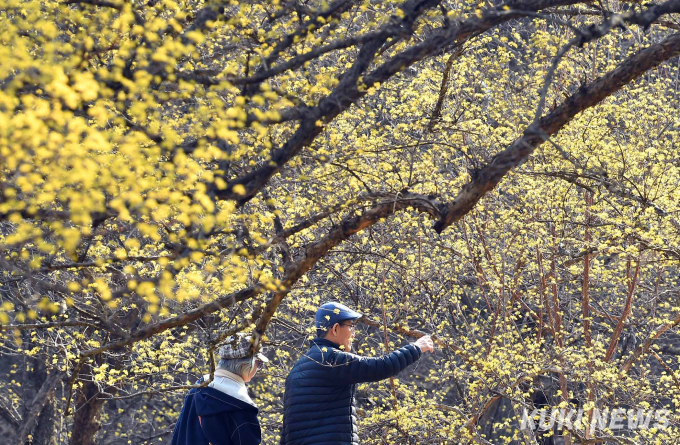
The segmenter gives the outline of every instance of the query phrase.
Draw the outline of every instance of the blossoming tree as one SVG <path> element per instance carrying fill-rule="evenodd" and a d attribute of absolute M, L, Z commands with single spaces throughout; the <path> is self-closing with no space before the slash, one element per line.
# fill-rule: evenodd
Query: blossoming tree
<path fill-rule="evenodd" d="M 359 387 L 363 443 L 546 443 L 554 432 L 566 443 L 642 440 L 677 443 L 675 418 L 665 430 L 626 429 L 623 433 L 589 423 L 595 408 L 676 408 L 680 395 L 677 352 L 679 235 L 678 76 L 680 0 L 650 3 L 561 0 L 462 1 L 456 0 L 215 1 L 3 0 L 0 15 L 0 224 L 1 376 L 0 423 L 13 443 L 156 443 L 169 438 L 184 393 L 202 374 L 214 372 L 213 352 L 227 336 L 246 331 L 269 350 L 273 361 L 251 386 L 261 409 L 265 443 L 275 443 L 280 428 L 282 381 L 312 332 L 311 314 L 324 300 L 339 299 L 365 312 L 356 347 L 361 354 L 377 354 L 426 332 L 436 335 L 439 352 L 401 379 Z M 542 406 L 584 409 L 586 423 L 543 432 L 518 428 L 522 410 Z"/>

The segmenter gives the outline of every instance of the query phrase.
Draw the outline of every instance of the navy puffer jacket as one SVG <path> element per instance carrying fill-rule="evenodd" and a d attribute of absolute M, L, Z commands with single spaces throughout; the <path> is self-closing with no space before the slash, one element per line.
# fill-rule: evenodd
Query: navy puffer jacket
<path fill-rule="evenodd" d="M 355 445 L 359 443 L 356 413 L 354 403 L 355 390 L 358 383 L 379 381 L 394 376 L 420 358 L 421 350 L 417 346 L 410 344 L 382 357 L 364 357 L 341 351 L 336 344 L 325 339 L 317 338 L 312 340 L 310 350 L 297 361 L 286 380 L 284 400 L 284 414 L 280 445 Z"/>

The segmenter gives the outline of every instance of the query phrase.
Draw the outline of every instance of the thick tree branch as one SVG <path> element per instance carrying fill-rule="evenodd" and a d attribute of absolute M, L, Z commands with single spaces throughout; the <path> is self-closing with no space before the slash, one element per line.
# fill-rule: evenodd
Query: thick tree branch
<path fill-rule="evenodd" d="M 229 307 L 238 302 L 244 301 L 253 297 L 261 293 L 262 289 L 258 287 L 250 287 L 225 296 L 221 297 L 214 301 L 180 315 L 172 317 L 139 330 L 131 333 L 127 339 L 105 345 L 99 348 L 89 350 L 82 353 L 80 357 L 84 358 L 94 356 L 109 350 L 116 350 L 126 346 L 149 338 L 159 333 L 175 327 L 186 325 L 216 311 Z"/>
<path fill-rule="evenodd" d="M 386 217 L 393 215 L 396 211 L 411 208 L 427 214 L 434 218 L 439 218 L 441 205 L 437 200 L 427 196 L 407 192 L 391 196 L 378 202 L 375 206 L 357 216 L 347 219 L 331 228 L 327 234 L 318 241 L 307 245 L 304 252 L 284 278 L 283 283 L 286 290 L 273 295 L 268 302 L 257 325 L 256 330 L 260 335 L 264 334 L 268 325 L 279 306 L 294 284 L 335 246 L 348 239 L 353 235 L 379 222 Z"/>
<path fill-rule="evenodd" d="M 283 229 L 273 237 L 265 244 L 256 248 L 254 252 L 258 253 L 264 251 L 273 245 L 277 244 L 298 233 L 313 226 L 332 215 L 347 209 L 351 206 L 366 201 L 373 201 L 383 199 L 389 199 L 395 195 L 381 192 L 369 192 L 371 193 L 360 194 L 357 198 L 346 201 L 333 206 L 328 209 L 315 214 L 303 220 L 288 228 Z"/>
<path fill-rule="evenodd" d="M 312 142 L 323 130 L 323 126 L 318 125 L 319 121 L 323 123 L 328 123 L 366 94 L 367 88 L 358 81 L 373 61 L 377 52 L 387 39 L 390 34 L 386 32 L 377 34 L 376 39 L 370 40 L 363 44 L 351 68 L 342 75 L 338 84 L 331 94 L 320 100 L 317 106 L 308 110 L 295 109 L 283 114 L 281 120 L 286 121 L 291 119 L 291 112 L 294 119 L 303 119 L 298 128 L 286 143 L 273 153 L 271 160 L 264 165 L 239 178 L 230 181 L 224 190 L 213 190 L 214 195 L 221 199 L 232 199 L 243 205 L 255 196 L 269 180 L 274 175 L 291 159 Z M 413 24 L 421 14 L 438 3 L 436 0 L 409 0 L 401 8 L 404 12 L 404 18 L 400 20 L 394 20 L 387 26 L 410 30 Z M 234 191 L 236 185 L 243 185 L 245 189 L 245 194 L 239 194 Z M 368 86 L 380 80 L 376 79 L 369 82 L 364 81 Z"/>
<path fill-rule="evenodd" d="M 544 8 L 584 3 L 577 0 L 530 0 L 526 1 L 512 1 L 484 11 L 481 18 L 473 17 L 440 29 L 424 41 L 396 55 L 363 78 L 364 87 L 357 85 L 358 78 L 369 65 L 378 50 L 388 38 L 389 33 L 380 34 L 381 38 L 377 38 L 364 44 L 352 68 L 342 76 L 339 84 L 331 94 L 320 101 L 316 107 L 305 110 L 295 109 L 282 113 L 282 122 L 294 119 L 303 119 L 297 130 L 283 146 L 274 152 L 271 160 L 266 164 L 241 177 L 231 180 L 225 190 L 212 190 L 218 198 L 236 200 L 241 206 L 253 198 L 285 164 L 313 141 L 324 130 L 316 122 L 328 123 L 364 96 L 369 88 L 377 83 L 383 83 L 405 68 L 419 61 L 432 56 L 449 47 L 460 46 L 463 42 L 500 24 L 523 16 L 521 12 L 514 13 L 506 8 L 524 11 L 536 11 Z M 410 0 L 401 7 L 405 14 L 400 26 L 405 30 L 409 30 L 418 17 L 426 10 L 436 6 L 437 1 Z M 245 194 L 236 193 L 233 188 L 237 185 L 244 185 Z"/>
<path fill-rule="evenodd" d="M 374 224 L 400 210 L 412 208 L 430 215 L 435 218 L 439 218 L 442 205 L 437 200 L 425 195 L 409 193 L 402 193 L 395 195 L 385 194 L 381 195 L 383 199 L 371 209 L 356 217 L 351 218 L 332 228 L 326 236 L 320 240 L 307 246 L 303 255 L 297 259 L 282 281 L 283 290 L 269 301 L 258 323 L 258 332 L 263 333 L 280 302 L 294 284 L 322 257 L 332 248 L 356 233 Z M 149 338 L 159 333 L 172 328 L 185 325 L 217 311 L 231 306 L 236 303 L 255 297 L 263 292 L 265 288 L 257 287 L 250 287 L 222 297 L 212 302 L 178 316 L 167 319 L 133 332 L 125 339 L 96 348 L 85 351 L 80 355 L 81 359 L 94 356 L 110 350 L 116 350 L 126 346 Z"/>
<path fill-rule="evenodd" d="M 648 70 L 680 54 L 680 34 L 674 34 L 662 42 L 641 50 L 623 62 L 615 69 L 574 93 L 550 113 L 539 120 L 536 128 L 528 127 L 523 135 L 507 148 L 498 154 L 484 167 L 478 171 L 474 179 L 463 187 L 454 200 L 447 206 L 443 220 L 437 222 L 434 227 L 438 234 L 468 213 L 474 206 L 488 191 L 492 190 L 509 171 L 523 163 L 546 138 L 556 133 L 566 125 L 580 112 L 594 106 L 640 76 Z M 676 0 L 672 2 L 680 9 L 680 0 Z"/>

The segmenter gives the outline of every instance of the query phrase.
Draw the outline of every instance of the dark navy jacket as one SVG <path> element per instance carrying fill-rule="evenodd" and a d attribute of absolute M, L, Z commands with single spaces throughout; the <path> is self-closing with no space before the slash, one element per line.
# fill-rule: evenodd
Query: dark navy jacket
<path fill-rule="evenodd" d="M 357 383 L 380 381 L 395 375 L 420 358 L 421 350 L 417 346 L 410 344 L 382 357 L 364 357 L 341 351 L 336 344 L 325 339 L 317 338 L 312 341 L 310 350 L 297 361 L 286 380 L 284 400 L 284 414 L 280 445 L 355 445 L 359 443 L 357 422 L 354 398 Z"/>
<path fill-rule="evenodd" d="M 256 407 L 213 388 L 204 387 L 192 389 L 187 396 L 173 434 L 171 445 L 256 445 L 261 443 L 261 431 L 257 417 L 258 411 Z"/>

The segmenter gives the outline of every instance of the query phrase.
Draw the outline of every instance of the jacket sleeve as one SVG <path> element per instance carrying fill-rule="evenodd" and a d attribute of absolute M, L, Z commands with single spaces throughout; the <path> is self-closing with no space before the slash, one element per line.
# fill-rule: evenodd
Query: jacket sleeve
<path fill-rule="evenodd" d="M 381 357 L 362 357 L 354 354 L 338 351 L 335 357 L 332 358 L 331 369 L 333 376 L 331 380 L 340 385 L 353 384 L 379 381 L 394 376 L 419 359 L 422 353 L 419 347 L 413 344 L 410 344 Z"/>
<path fill-rule="evenodd" d="M 206 439 L 213 445 L 257 445 L 261 443 L 261 431 L 259 423 L 256 416 L 240 413 L 242 412 L 233 412 L 229 414 L 209 416 L 203 416 L 201 426 Z"/>

